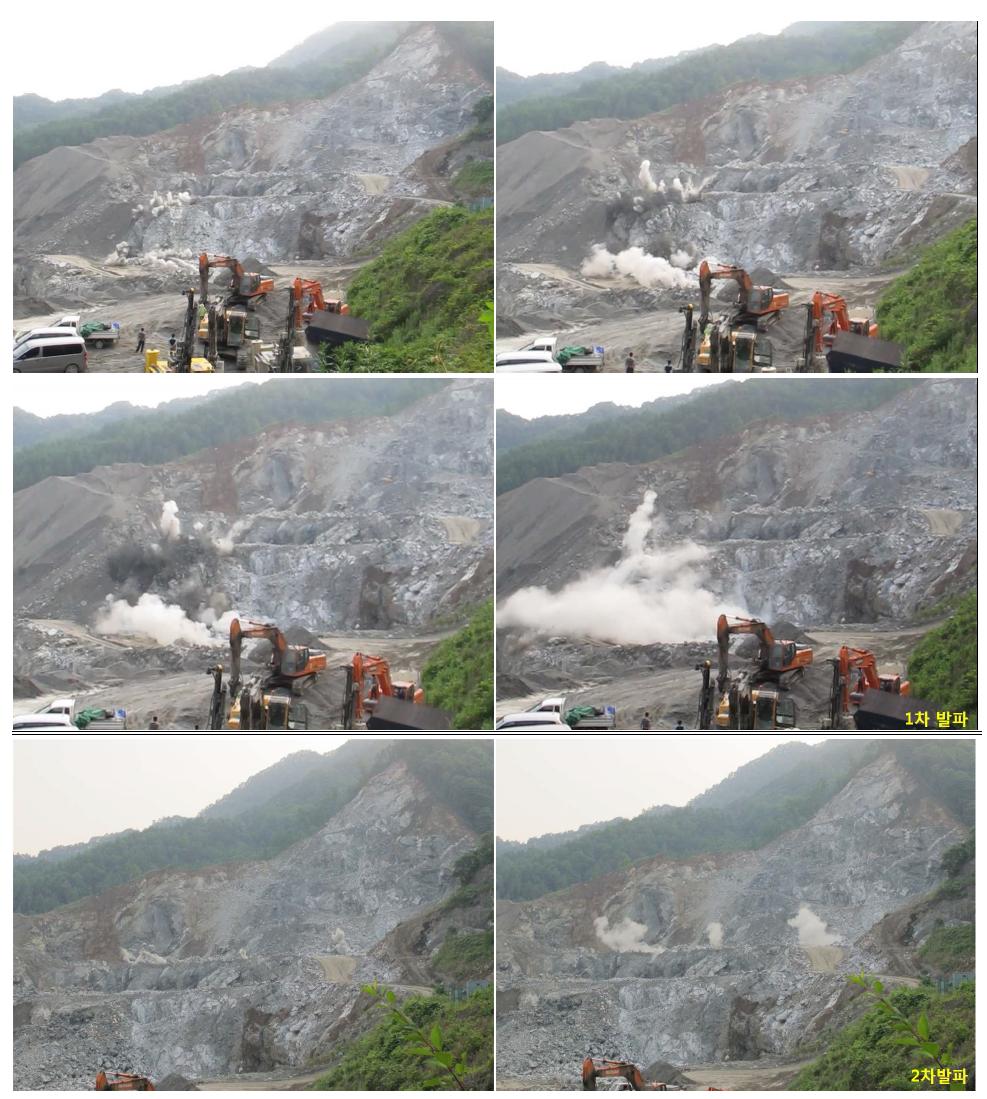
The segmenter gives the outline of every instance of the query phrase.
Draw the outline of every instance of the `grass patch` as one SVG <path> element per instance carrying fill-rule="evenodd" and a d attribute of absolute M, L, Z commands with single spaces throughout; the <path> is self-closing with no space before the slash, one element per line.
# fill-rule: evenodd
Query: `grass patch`
<path fill-rule="evenodd" d="M 454 729 L 492 729 L 494 717 L 493 674 L 494 625 L 492 600 L 488 600 L 475 611 L 467 626 L 438 646 L 423 669 L 422 684 L 428 703 L 452 712 Z"/>
<path fill-rule="evenodd" d="M 948 621 L 925 634 L 914 649 L 908 661 L 908 672 L 912 693 L 916 698 L 929 700 L 939 708 L 951 712 L 967 712 L 969 729 L 976 728 L 977 686 L 977 593 L 973 590 L 957 600 L 951 617 Z"/>
<path fill-rule="evenodd" d="M 826 1091 L 921 1090 L 934 1085 L 912 1083 L 912 1068 L 926 1066 L 928 1062 L 915 1057 L 911 1050 L 895 1042 L 897 1034 L 888 1015 L 875 1005 L 857 1020 L 838 1031 L 824 1054 L 816 1061 L 802 1070 L 790 1086 L 792 1090 Z M 942 996 L 927 986 L 897 989 L 888 996 L 892 1004 L 913 1020 L 923 1013 L 927 1014 L 931 1038 L 945 1048 L 952 1046 L 955 1067 L 966 1067 L 969 1078 L 973 1079 L 975 994 L 973 984 L 968 984 Z"/>
<path fill-rule="evenodd" d="M 975 958 L 975 926 L 971 923 L 954 926 L 938 928 L 929 935 L 919 952 L 919 956 L 930 966 L 942 973 L 964 971 L 972 968 Z"/>
<path fill-rule="evenodd" d="M 416 1058 L 404 1052 L 407 1043 L 395 1019 L 387 1018 L 362 1037 L 346 1044 L 333 1067 L 312 1085 L 312 1090 L 373 1091 L 438 1090 L 424 1085 L 424 1081 L 434 1075 L 434 1070 L 419 1064 Z M 463 1001 L 455 1002 L 443 995 L 413 997 L 401 1003 L 402 1009 L 418 1025 L 427 1029 L 438 1023 L 441 1030 L 444 1047 L 463 1059 L 469 1068 L 466 1080 L 470 1090 L 493 1090 L 493 988 L 488 986 Z"/>
<path fill-rule="evenodd" d="M 889 285 L 878 302 L 876 314 L 882 337 L 904 345 L 903 369 L 928 372 L 977 371 L 977 222 L 975 217 L 923 251 L 914 267 Z"/>
<path fill-rule="evenodd" d="M 458 982 L 470 979 L 481 979 L 489 975 L 493 966 L 493 930 L 476 933 L 459 933 L 453 928 L 449 932 L 441 947 L 432 961 L 433 968 L 442 975 Z"/>

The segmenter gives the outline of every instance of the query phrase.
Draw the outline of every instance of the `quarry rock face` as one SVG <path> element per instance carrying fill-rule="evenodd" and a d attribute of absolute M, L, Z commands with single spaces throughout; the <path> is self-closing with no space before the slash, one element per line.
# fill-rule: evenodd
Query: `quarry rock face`
<path fill-rule="evenodd" d="M 372 250 L 376 242 L 449 197 L 421 162 L 425 154 L 440 148 L 473 125 L 471 107 L 492 89 L 448 44 L 433 25 L 412 28 L 367 75 L 324 99 L 230 111 L 146 137 L 107 137 L 82 146 L 58 148 L 22 164 L 14 176 L 15 250 L 21 258 L 16 294 L 44 297 L 44 279 L 34 278 L 31 257 L 54 256 L 54 260 L 37 260 L 43 273 L 52 274 L 52 262 L 78 272 L 75 255 L 102 261 L 109 256 L 144 260 L 152 270 L 155 258 L 162 259 L 161 273 L 181 269 L 202 251 L 255 258 L 265 262 L 348 257 Z"/>
<path fill-rule="evenodd" d="M 451 871 L 457 859 L 476 846 L 476 835 L 446 808 L 399 762 L 382 772 L 318 832 L 266 862 L 241 863 L 190 871 L 167 870 L 40 916 L 15 916 L 15 1088 L 89 1089 L 100 1065 L 147 1074 L 156 1081 L 173 1072 L 193 1079 L 303 1065 L 321 1053 L 364 1006 L 360 982 L 382 977 L 397 985 L 409 979 L 399 963 L 379 959 L 374 948 L 404 922 L 433 905 L 457 886 Z"/>
<path fill-rule="evenodd" d="M 632 1059 L 635 1063 L 750 1060 L 766 1055 L 790 1055 L 806 1044 L 847 997 L 846 972 L 896 973 L 897 944 L 879 930 L 884 917 L 934 888 L 941 877 L 941 855 L 967 832 L 939 803 L 925 796 L 889 751 L 861 769 L 811 820 L 760 849 L 674 861 L 660 857 L 527 903 L 501 902 L 498 911 L 498 1072 L 504 1077 L 554 1073 L 573 1077 L 586 1054 Z"/>
<path fill-rule="evenodd" d="M 14 532 L 17 599 L 21 613 L 94 624 L 108 594 L 134 602 L 148 593 L 195 616 L 197 608 L 236 609 L 244 616 L 315 630 L 420 626 L 466 599 L 488 562 L 492 540 L 492 412 L 485 384 L 455 383 L 391 416 L 311 425 L 285 425 L 160 466 L 118 465 L 71 477 L 49 478 L 16 494 Z M 172 539 L 161 530 L 163 507 L 173 500 L 181 533 Z"/>
<path fill-rule="evenodd" d="M 927 381 L 868 412 L 829 415 L 759 427 L 703 444 L 652 463 L 596 465 L 557 478 L 532 480 L 498 498 L 498 600 L 531 585 L 557 591 L 584 571 L 609 566 L 619 559 L 629 520 L 649 490 L 657 493 L 651 539 L 654 553 L 664 553 L 692 542 L 709 552 L 701 567 L 702 583 L 724 606 L 737 604 L 771 622 L 782 616 L 807 628 L 814 624 L 904 619 L 968 584 L 976 553 L 975 414 L 963 383 Z"/>
<path fill-rule="evenodd" d="M 749 269 L 762 265 L 778 272 L 865 270 L 931 241 L 976 213 L 976 49 L 975 23 L 923 23 L 897 47 L 850 73 L 765 85 L 750 82 L 634 121 L 595 119 L 553 132 L 530 132 L 498 149 L 498 259 L 559 264 L 575 272 L 597 242 L 615 253 L 634 246 L 666 260 L 679 252 L 693 264 L 708 256 Z M 549 316 L 558 296 L 579 298 L 578 288 L 548 283 L 543 289 L 515 269 L 498 289 L 503 314 Z M 649 163 L 654 192 L 641 179 L 642 161 Z"/>

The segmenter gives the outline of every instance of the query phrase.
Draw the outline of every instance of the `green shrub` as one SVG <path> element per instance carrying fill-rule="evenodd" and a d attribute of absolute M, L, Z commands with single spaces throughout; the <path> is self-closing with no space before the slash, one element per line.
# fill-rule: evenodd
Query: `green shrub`
<path fill-rule="evenodd" d="M 945 623 L 924 635 L 908 659 L 908 671 L 912 695 L 935 704 L 938 709 L 953 712 L 967 712 L 969 729 L 976 728 L 977 684 L 977 594 L 974 590 L 958 600 L 951 618 Z"/>
<path fill-rule="evenodd" d="M 901 343 L 904 347 L 903 368 L 915 371 L 977 371 L 977 223 L 975 217 L 925 250 L 914 267 L 889 285 L 878 302 L 876 313 L 882 338 Z"/>
<path fill-rule="evenodd" d="M 422 684 L 427 702 L 454 713 L 453 727 L 459 729 L 489 729 L 493 727 L 494 713 L 493 683 L 494 639 L 493 600 L 487 600 L 472 616 L 467 626 L 440 644 L 432 654 L 422 672 Z"/>

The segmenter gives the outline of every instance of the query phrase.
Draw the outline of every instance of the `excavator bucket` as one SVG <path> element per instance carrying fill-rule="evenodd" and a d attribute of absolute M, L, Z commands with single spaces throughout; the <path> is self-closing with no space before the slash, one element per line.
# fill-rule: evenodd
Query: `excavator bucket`
<path fill-rule="evenodd" d="M 366 724 L 368 729 L 386 729 L 428 731 L 447 730 L 451 728 L 451 715 L 445 711 L 427 705 L 399 699 L 393 696 L 384 696 L 377 701 Z"/>
<path fill-rule="evenodd" d="M 827 356 L 829 371 L 838 373 L 853 372 L 898 371 L 901 367 L 902 348 L 899 344 L 850 332 L 840 331 L 834 336 L 832 346 Z"/>
<path fill-rule="evenodd" d="M 311 320 L 306 330 L 306 337 L 310 342 L 325 343 L 335 346 L 354 341 L 365 342 L 369 341 L 369 323 L 365 320 L 351 315 L 320 310 L 313 313 Z"/>

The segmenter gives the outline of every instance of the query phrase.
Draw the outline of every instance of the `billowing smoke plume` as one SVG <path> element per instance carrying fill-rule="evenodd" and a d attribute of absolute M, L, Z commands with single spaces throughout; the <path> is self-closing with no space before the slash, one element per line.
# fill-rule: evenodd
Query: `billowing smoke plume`
<path fill-rule="evenodd" d="M 682 288 L 695 287 L 697 280 L 696 276 L 683 270 L 661 257 L 651 255 L 638 246 L 628 248 L 615 255 L 607 250 L 603 244 L 593 244 L 590 256 L 584 260 L 581 269 L 583 275 L 589 277 L 611 277 L 617 274 L 627 275 L 646 288 Z"/>
<path fill-rule="evenodd" d="M 675 267 L 684 269 L 688 269 L 694 267 L 694 261 L 692 255 L 687 251 L 683 249 L 678 249 L 673 251 L 669 258 L 669 262 Z"/>
<path fill-rule="evenodd" d="M 168 645 L 178 641 L 202 645 L 215 645 L 223 643 L 223 638 L 203 623 L 194 621 L 177 605 L 165 603 L 158 595 L 144 593 L 133 606 L 125 600 L 108 596 L 104 607 L 97 616 L 95 628 L 98 632 L 107 634 L 142 635 L 152 638 L 160 645 Z"/>
<path fill-rule="evenodd" d="M 646 159 L 641 161 L 638 178 L 640 184 L 648 193 L 658 193 L 659 187 L 652 175 L 650 168 L 650 161 Z"/>
<path fill-rule="evenodd" d="M 663 947 L 644 943 L 643 938 L 647 930 L 647 926 L 625 917 L 611 927 L 607 916 L 601 916 L 594 919 L 594 927 L 598 938 L 606 946 L 616 951 L 657 955 L 665 952 Z"/>
<path fill-rule="evenodd" d="M 181 534 L 181 526 L 178 517 L 178 506 L 174 500 L 164 501 L 159 522 L 159 529 L 166 540 L 177 540 Z"/>
<path fill-rule="evenodd" d="M 797 929 L 799 936 L 799 942 L 801 947 L 822 947 L 831 946 L 838 942 L 838 937 L 827 930 L 825 921 L 821 919 L 806 905 L 802 904 L 799 908 L 798 915 L 787 921 L 788 926 Z"/>
<path fill-rule="evenodd" d="M 707 933 L 710 945 L 714 949 L 718 950 L 722 948 L 723 942 L 723 929 L 722 924 L 718 921 L 714 921 L 707 924 Z"/>
<path fill-rule="evenodd" d="M 726 605 L 705 588 L 704 564 L 710 551 L 692 542 L 670 543 L 654 520 L 656 492 L 649 490 L 631 518 L 624 538 L 622 558 L 612 566 L 587 571 L 555 593 L 545 588 L 526 588 L 511 595 L 499 609 L 499 623 L 526 628 L 542 634 L 592 638 L 624 644 L 676 643 L 709 639 L 719 613 L 744 616 L 745 610 Z"/>

